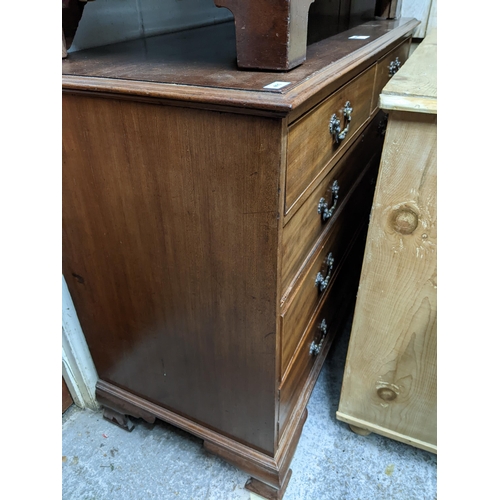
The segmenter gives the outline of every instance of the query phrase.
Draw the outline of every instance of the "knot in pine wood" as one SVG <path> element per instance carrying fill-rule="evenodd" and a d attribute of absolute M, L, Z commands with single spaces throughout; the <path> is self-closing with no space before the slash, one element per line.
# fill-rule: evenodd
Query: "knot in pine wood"
<path fill-rule="evenodd" d="M 396 210 L 393 214 L 392 219 L 392 224 L 394 229 L 398 232 L 405 235 L 410 234 L 414 232 L 418 225 L 418 214 L 411 209 L 407 207 Z"/>
<path fill-rule="evenodd" d="M 382 399 L 387 402 L 392 401 L 396 399 L 397 395 L 395 391 L 391 389 L 386 387 L 382 387 L 377 390 L 377 395 Z"/>

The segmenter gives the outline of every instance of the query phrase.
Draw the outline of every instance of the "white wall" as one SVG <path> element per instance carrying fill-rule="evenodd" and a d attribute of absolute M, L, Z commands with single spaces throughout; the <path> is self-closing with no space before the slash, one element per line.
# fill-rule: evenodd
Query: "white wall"
<path fill-rule="evenodd" d="M 437 0 L 402 0 L 401 11 L 401 17 L 412 17 L 422 22 L 413 33 L 414 38 L 425 38 L 428 29 L 432 27 L 437 27 Z"/>
<path fill-rule="evenodd" d="M 234 18 L 228 9 L 215 7 L 213 0 L 96 0 L 87 3 L 80 21 L 76 35 L 68 52 L 154 35 L 175 31 L 186 28 L 207 25 L 225 21 Z"/>
<path fill-rule="evenodd" d="M 85 337 L 80 325 L 77 314 L 64 277 L 62 277 L 62 374 L 67 384 L 73 399 L 76 405 L 82 408 L 87 408 L 96 410 L 100 406 L 95 397 L 95 387 L 98 377 L 94 364 L 87 345 Z"/>

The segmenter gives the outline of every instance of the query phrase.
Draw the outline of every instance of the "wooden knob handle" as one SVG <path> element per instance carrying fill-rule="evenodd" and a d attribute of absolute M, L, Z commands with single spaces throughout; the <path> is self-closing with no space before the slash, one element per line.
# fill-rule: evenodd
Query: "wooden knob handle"
<path fill-rule="evenodd" d="M 396 392 L 389 388 L 385 387 L 381 388 L 380 387 L 377 391 L 378 396 L 385 401 L 390 402 L 388 401 L 393 401 L 397 396 Z"/>

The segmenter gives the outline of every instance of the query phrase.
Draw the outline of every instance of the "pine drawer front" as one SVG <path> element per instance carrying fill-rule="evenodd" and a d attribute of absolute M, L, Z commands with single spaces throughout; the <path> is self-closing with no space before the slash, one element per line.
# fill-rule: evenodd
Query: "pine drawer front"
<path fill-rule="evenodd" d="M 376 68 L 374 64 L 357 77 L 337 91 L 290 126 L 288 140 L 285 203 L 285 214 L 293 206 L 315 179 L 325 171 L 328 163 L 342 152 L 351 141 L 358 130 L 370 116 L 370 109 Z"/>
<path fill-rule="evenodd" d="M 285 300 L 299 272 L 307 263 L 310 256 L 334 223 L 355 183 L 359 176 L 370 160 L 371 155 L 382 150 L 383 142 L 383 137 L 379 129 L 379 120 L 375 119 L 368 126 L 331 170 L 284 227 L 282 243 L 283 247 L 282 270 L 282 300 Z"/>
<path fill-rule="evenodd" d="M 387 55 L 378 61 L 376 67 L 376 74 L 372 102 L 371 111 L 372 113 L 378 108 L 379 96 L 383 88 L 392 77 L 406 61 L 408 59 L 411 43 L 411 39 L 407 39 L 407 40 L 394 49 Z"/>
<path fill-rule="evenodd" d="M 293 409 L 306 388 L 309 376 L 313 371 L 315 362 L 322 363 L 322 359 L 326 356 L 328 346 L 344 325 L 348 315 L 352 312 L 356 293 L 364 250 L 364 238 L 358 237 L 352 250 L 333 283 L 331 291 L 310 324 L 297 352 L 292 365 L 280 387 L 279 430 L 279 440 L 283 434 Z M 366 224 L 358 234 L 366 234 Z"/>

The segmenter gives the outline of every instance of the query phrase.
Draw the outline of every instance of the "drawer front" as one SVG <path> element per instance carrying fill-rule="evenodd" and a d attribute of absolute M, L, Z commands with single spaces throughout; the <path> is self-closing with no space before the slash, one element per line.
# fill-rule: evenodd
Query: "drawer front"
<path fill-rule="evenodd" d="M 373 65 L 302 117 L 289 127 L 287 154 L 286 188 L 285 195 L 285 212 L 288 212 L 314 179 L 324 171 L 330 161 L 338 156 L 347 146 L 357 131 L 369 118 L 376 67 Z M 343 139 L 341 134 L 331 133 L 329 129 L 335 130 L 333 115 L 341 122 L 338 126 L 343 133 L 348 125 L 348 130 Z M 350 123 L 345 115 L 347 101 L 352 109 Z"/>
<path fill-rule="evenodd" d="M 378 156 L 365 170 L 361 181 L 338 215 L 324 244 L 320 249 L 311 265 L 304 274 L 304 278 L 300 280 L 291 295 L 291 299 L 283 306 L 281 316 L 282 353 L 281 358 L 281 376 L 285 379 L 287 369 L 313 315 L 319 304 L 328 293 L 344 257 L 360 224 L 367 221 L 373 197 L 374 184 L 369 183 L 372 178 L 375 182 L 379 160 Z"/>
<path fill-rule="evenodd" d="M 361 270 L 367 226 L 363 225 L 354 246 L 333 284 L 331 291 L 311 323 L 298 350 L 298 354 L 286 378 L 282 383 L 280 389 L 279 430 L 279 439 L 281 438 L 291 415 L 292 411 L 303 392 L 307 389 L 306 385 L 316 363 L 323 363 L 326 353 L 325 348 L 341 330 L 344 326 L 346 321 L 353 310 Z"/>
<path fill-rule="evenodd" d="M 385 86 L 390 79 L 406 61 L 408 59 L 411 43 L 411 39 L 408 39 L 389 53 L 388 55 L 378 61 L 376 67 L 376 73 L 373 96 L 372 101 L 371 112 L 375 111 L 378 106 L 379 96 Z"/>
<path fill-rule="evenodd" d="M 358 178 L 373 156 L 381 153 L 383 145 L 383 137 L 379 129 L 383 114 L 372 121 L 325 178 L 312 193 L 284 227 L 282 245 L 283 250 L 282 265 L 282 297 L 285 297 L 290 289 L 297 274 L 306 263 L 313 250 L 335 222 L 337 215 L 342 209 L 343 204 Z"/>

